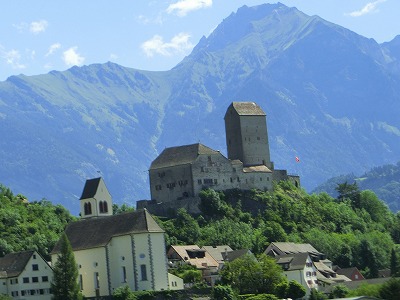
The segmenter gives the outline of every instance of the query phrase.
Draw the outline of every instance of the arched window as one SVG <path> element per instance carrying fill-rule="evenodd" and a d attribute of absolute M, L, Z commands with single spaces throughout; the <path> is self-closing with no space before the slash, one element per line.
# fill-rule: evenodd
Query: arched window
<path fill-rule="evenodd" d="M 84 213 L 85 215 L 89 215 L 92 214 L 91 205 L 91 203 L 89 202 L 87 203 L 85 203 L 84 206 Z"/>
<path fill-rule="evenodd" d="M 100 213 L 107 213 L 108 211 L 108 205 L 106 201 L 100 201 L 99 203 L 99 207 Z"/>
<path fill-rule="evenodd" d="M 100 213 L 104 213 L 104 210 L 103 201 L 100 201 L 99 204 L 99 209 Z"/>

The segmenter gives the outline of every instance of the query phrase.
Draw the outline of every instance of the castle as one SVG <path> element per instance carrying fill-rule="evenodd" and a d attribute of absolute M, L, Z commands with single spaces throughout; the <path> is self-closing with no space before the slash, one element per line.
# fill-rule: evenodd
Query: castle
<path fill-rule="evenodd" d="M 300 187 L 300 176 L 288 175 L 287 170 L 275 170 L 270 158 L 266 115 L 259 105 L 253 102 L 233 102 L 228 108 L 224 117 L 225 121 L 226 139 L 228 157 L 227 158 L 218 151 L 199 143 L 188 145 L 166 148 L 152 163 L 149 170 L 151 201 L 137 201 L 137 208 L 147 208 L 151 213 L 159 215 L 166 215 L 182 206 L 192 213 L 199 213 L 198 205 L 200 201 L 198 195 L 201 190 L 209 188 L 216 190 L 224 190 L 235 189 L 246 190 L 257 189 L 267 191 L 272 190 L 274 181 L 291 180 L 295 186 Z"/>

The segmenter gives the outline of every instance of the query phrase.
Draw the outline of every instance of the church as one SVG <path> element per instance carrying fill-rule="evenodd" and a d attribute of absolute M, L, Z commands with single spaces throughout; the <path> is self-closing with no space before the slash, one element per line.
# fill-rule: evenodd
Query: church
<path fill-rule="evenodd" d="M 182 207 L 192 213 L 199 213 L 198 205 L 200 201 L 198 195 L 201 190 L 209 188 L 219 191 L 233 189 L 247 190 L 256 189 L 266 191 L 272 190 L 274 181 L 291 180 L 295 186 L 300 187 L 300 177 L 288 174 L 286 170 L 276 170 L 270 156 L 266 118 L 266 114 L 259 105 L 254 102 L 233 102 L 228 108 L 224 118 L 225 122 L 226 140 L 228 157 L 224 156 L 220 151 L 214 150 L 200 143 L 166 148 L 151 164 L 149 171 L 149 176 L 151 197 L 151 201 L 137 201 L 137 208 L 146 207 L 151 212 L 158 215 L 168 215 L 168 211 L 175 210 Z"/>
<path fill-rule="evenodd" d="M 83 295 L 87 298 L 108 296 L 112 295 L 115 289 L 121 286 L 128 285 L 132 291 L 178 289 L 183 288 L 183 281 L 175 276 L 168 273 L 165 247 L 164 232 L 146 209 L 114 215 L 112 215 L 112 198 L 102 178 L 95 178 L 86 181 L 80 200 L 81 214 L 81 220 L 71 223 L 66 227 L 65 232 L 71 244 L 78 267 L 79 275 L 79 284 Z M 52 252 L 52 266 L 57 261 L 61 243 L 57 243 Z"/>

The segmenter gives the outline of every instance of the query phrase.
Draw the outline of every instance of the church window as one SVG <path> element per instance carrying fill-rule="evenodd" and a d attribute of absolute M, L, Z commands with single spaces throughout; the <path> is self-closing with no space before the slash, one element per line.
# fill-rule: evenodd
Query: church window
<path fill-rule="evenodd" d="M 99 277 L 99 273 L 98 272 L 94 272 L 94 285 L 95 289 L 99 289 L 100 287 Z"/>
<path fill-rule="evenodd" d="M 84 204 L 84 213 L 85 215 L 89 215 L 92 214 L 91 204 L 92 203 L 88 202 Z"/>
<path fill-rule="evenodd" d="M 103 201 L 100 201 L 99 203 L 99 207 L 100 213 L 104 213 Z"/>
<path fill-rule="evenodd" d="M 108 211 L 108 205 L 106 201 L 100 201 L 99 205 L 100 213 L 107 213 Z"/>
<path fill-rule="evenodd" d="M 147 281 L 147 272 L 146 265 L 142 264 L 140 267 L 141 271 L 141 280 L 143 281 Z"/>
<path fill-rule="evenodd" d="M 79 274 L 79 283 L 80 289 L 82 292 L 83 288 L 83 278 L 82 274 Z"/>
<path fill-rule="evenodd" d="M 124 266 L 122 266 L 122 282 L 125 283 L 127 282 L 127 280 L 126 267 Z"/>

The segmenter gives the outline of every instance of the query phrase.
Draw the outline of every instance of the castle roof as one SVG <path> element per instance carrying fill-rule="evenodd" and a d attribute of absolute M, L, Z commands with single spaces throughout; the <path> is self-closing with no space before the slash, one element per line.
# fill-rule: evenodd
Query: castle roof
<path fill-rule="evenodd" d="M 25 251 L 13 253 L 6 254 L 5 256 L 0 258 L 0 272 L 3 273 L 2 277 L 14 277 L 19 276 L 21 272 L 25 269 L 25 267 L 29 261 L 34 252 L 33 250 L 28 250 L 30 251 Z"/>
<path fill-rule="evenodd" d="M 219 154 L 220 152 L 212 149 L 200 143 L 188 145 L 166 148 L 162 152 L 151 164 L 150 169 L 155 169 L 174 166 L 179 165 L 189 164 L 195 161 L 199 155 L 203 154 L 206 155 Z"/>
<path fill-rule="evenodd" d="M 258 115 L 263 116 L 267 115 L 265 113 L 261 108 L 261 107 L 254 102 L 232 102 L 231 106 L 232 106 L 235 111 L 240 115 Z"/>
<path fill-rule="evenodd" d="M 95 195 L 97 191 L 101 178 L 100 176 L 99 178 L 97 178 L 86 180 L 86 182 L 80 199 L 84 199 L 93 198 Z"/>
<path fill-rule="evenodd" d="M 141 233 L 160 232 L 164 232 L 149 213 L 148 213 L 146 209 L 121 214 L 97 218 L 85 219 L 75 222 L 70 223 L 66 228 L 65 232 L 69 240 L 74 251 L 100 247 L 107 245 L 112 238 L 112 237 L 130 234 Z M 58 253 L 60 250 L 60 242 L 58 242 L 52 251 L 52 253 Z"/>
<path fill-rule="evenodd" d="M 272 173 L 272 172 L 269 168 L 264 165 L 259 165 L 255 166 L 251 166 L 245 167 L 243 168 L 243 172 L 247 173 L 256 172 L 261 172 Z"/>

